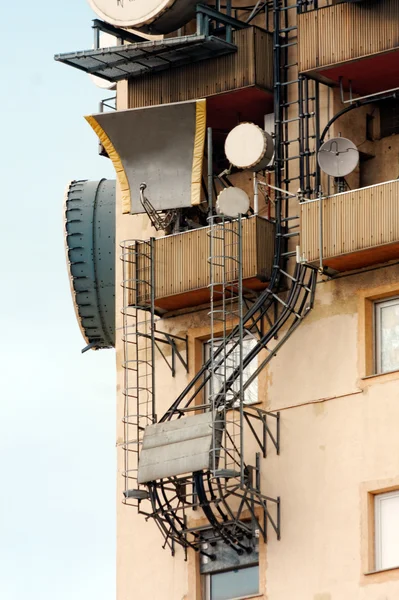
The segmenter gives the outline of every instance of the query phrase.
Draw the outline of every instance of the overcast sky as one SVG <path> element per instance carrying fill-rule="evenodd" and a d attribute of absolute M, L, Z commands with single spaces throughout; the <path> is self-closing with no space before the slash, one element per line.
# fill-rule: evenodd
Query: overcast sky
<path fill-rule="evenodd" d="M 110 94 L 97 89 L 84 73 L 52 61 L 55 53 L 86 49 L 92 46 L 91 19 L 95 17 L 85 0 L 20 0 L 2 4 L 1 113 L 1 189 L 0 252 L 1 287 L 0 304 L 1 333 L 0 456 L 0 600 L 114 600 L 115 592 L 115 382 L 114 351 L 79 353 L 84 344 L 74 316 L 64 258 L 62 210 L 64 189 L 69 180 L 114 177 L 108 160 L 98 156 L 96 138 L 82 116 L 97 112 L 98 101 Z"/>

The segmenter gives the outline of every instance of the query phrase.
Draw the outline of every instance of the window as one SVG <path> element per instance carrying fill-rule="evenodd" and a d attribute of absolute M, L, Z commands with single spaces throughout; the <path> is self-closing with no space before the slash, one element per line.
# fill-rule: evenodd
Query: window
<path fill-rule="evenodd" d="M 392 299 L 375 303 L 375 312 L 374 316 L 375 330 L 375 373 L 384 373 L 397 370 L 399 369 L 399 296 Z"/>
<path fill-rule="evenodd" d="M 226 359 L 226 379 L 231 375 L 239 364 L 240 352 L 238 344 Z M 244 403 L 248 405 L 253 404 L 258 402 L 258 381 L 256 377 L 244 392 Z M 257 357 L 243 370 L 243 380 L 244 384 L 256 370 L 258 366 Z M 257 342 L 253 337 L 247 336 L 243 341 L 243 355 L 244 357 L 256 346 Z M 215 380 L 214 387 L 222 387 L 224 379 L 224 367 L 222 364 L 218 372 L 215 376 Z M 208 361 L 211 351 L 211 343 L 207 341 L 204 345 L 204 359 Z M 233 392 L 227 392 L 227 399 L 232 398 L 234 391 L 236 394 L 239 390 L 239 379 L 237 379 L 232 388 Z M 226 347 L 227 354 L 235 343 L 233 339 Z M 214 348 L 223 342 L 214 342 Z M 209 385 L 206 393 L 209 395 Z"/>
<path fill-rule="evenodd" d="M 259 565 L 244 567 L 238 569 L 212 573 L 205 576 L 205 596 L 204 600 L 230 600 L 245 599 L 259 594 Z"/>
<path fill-rule="evenodd" d="M 228 545 L 219 540 L 215 542 L 204 542 L 203 549 L 205 553 L 201 557 L 200 567 L 202 582 L 202 600 L 233 600 L 246 599 L 259 594 L 259 548 L 254 546 L 253 551 L 249 553 L 245 552 L 241 555 Z M 203 536 L 211 541 L 212 532 L 203 532 Z M 206 555 L 209 551 L 213 554 L 212 558 Z"/>
<path fill-rule="evenodd" d="M 382 570 L 397 567 L 399 567 L 399 489 L 397 491 L 376 495 L 374 501 L 375 523 L 375 570 Z"/>

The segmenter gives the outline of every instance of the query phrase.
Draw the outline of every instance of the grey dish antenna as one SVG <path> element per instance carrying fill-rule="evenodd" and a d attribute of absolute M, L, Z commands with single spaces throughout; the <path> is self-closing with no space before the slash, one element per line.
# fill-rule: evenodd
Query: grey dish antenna
<path fill-rule="evenodd" d="M 250 207 L 250 201 L 248 196 L 244 190 L 236 187 L 228 187 L 221 191 L 218 196 L 216 206 L 217 213 L 220 214 L 231 217 L 238 217 L 239 213 L 245 215 L 248 211 Z"/>
<path fill-rule="evenodd" d="M 323 172 L 335 178 L 342 178 L 348 175 L 357 167 L 359 160 L 359 153 L 354 143 L 349 139 L 341 137 L 337 137 L 326 141 L 321 147 L 318 154 L 318 163 Z"/>

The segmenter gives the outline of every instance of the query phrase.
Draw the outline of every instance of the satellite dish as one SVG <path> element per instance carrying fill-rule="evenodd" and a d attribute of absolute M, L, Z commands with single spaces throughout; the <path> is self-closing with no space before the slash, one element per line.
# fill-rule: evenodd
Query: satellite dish
<path fill-rule="evenodd" d="M 253 123 L 245 122 L 237 126 L 228 134 L 225 144 L 225 154 L 230 163 L 239 168 L 244 169 L 251 169 L 254 171 L 259 171 L 265 169 L 268 165 L 273 156 L 274 150 L 274 144 L 271 135 Z"/>
<path fill-rule="evenodd" d="M 118 41 L 116 37 L 108 33 L 100 31 L 99 48 L 101 49 L 106 48 L 113 47 L 118 45 Z M 102 89 L 109 90 L 116 90 L 116 83 L 108 81 L 100 77 L 90 74 L 89 76 L 93 83 L 98 87 Z"/>
<path fill-rule="evenodd" d="M 244 190 L 236 187 L 229 187 L 222 190 L 219 194 L 217 199 L 216 208 L 218 214 L 222 214 L 231 217 L 238 217 L 239 213 L 245 215 L 248 211 L 250 206 L 250 201 L 248 196 Z"/>
<path fill-rule="evenodd" d="M 327 174 L 336 178 L 342 178 L 351 173 L 356 167 L 359 161 L 359 153 L 355 145 L 351 140 L 341 137 L 337 137 L 329 140 L 322 145 L 318 154 L 318 163 L 321 169 Z"/>
<path fill-rule="evenodd" d="M 195 7 L 199 0 L 88 0 L 93 10 L 105 21 L 116 26 L 121 27 L 139 29 L 153 33 L 169 33 L 184 25 L 192 19 L 195 15 Z"/>

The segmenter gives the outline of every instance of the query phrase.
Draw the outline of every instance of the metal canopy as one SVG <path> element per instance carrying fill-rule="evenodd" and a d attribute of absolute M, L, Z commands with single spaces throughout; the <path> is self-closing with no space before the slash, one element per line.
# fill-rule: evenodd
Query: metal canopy
<path fill-rule="evenodd" d="M 142 75 L 146 73 L 161 71 L 170 68 L 235 52 L 238 47 L 218 37 L 201 35 L 191 35 L 182 37 L 136 43 L 103 49 L 82 51 L 56 55 L 55 60 L 113 82 Z"/>

